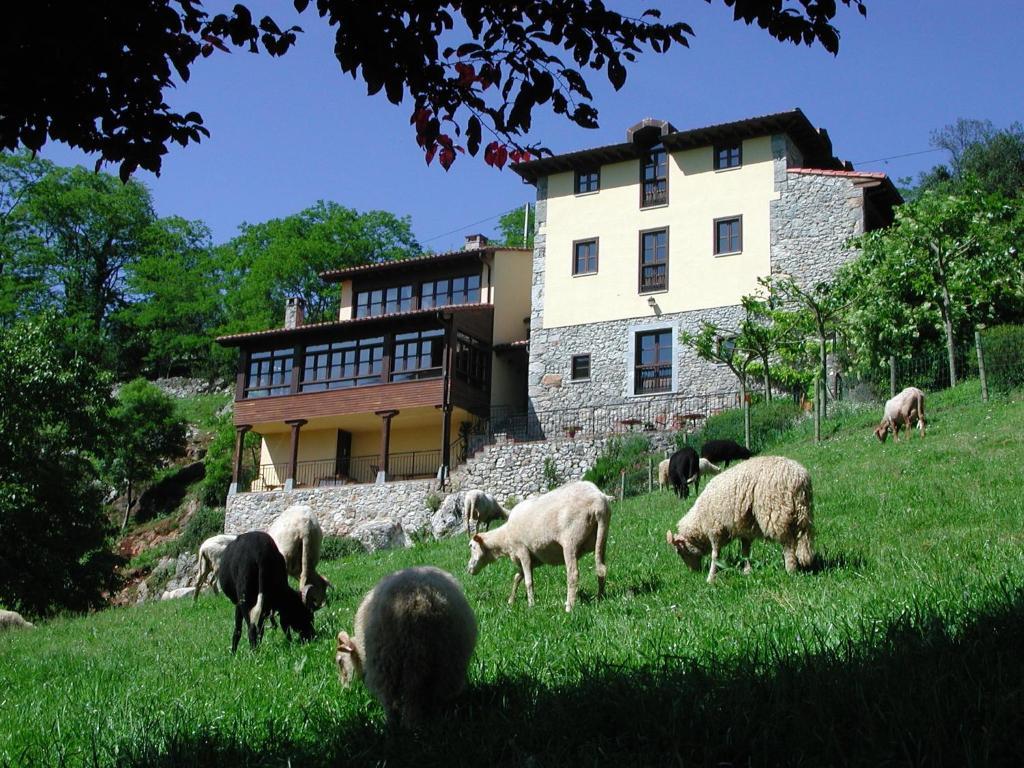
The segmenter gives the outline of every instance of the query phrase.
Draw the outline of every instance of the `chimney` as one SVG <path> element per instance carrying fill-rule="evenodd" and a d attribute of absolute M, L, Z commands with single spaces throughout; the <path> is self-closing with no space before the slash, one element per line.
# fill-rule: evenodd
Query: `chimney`
<path fill-rule="evenodd" d="M 486 247 L 488 241 L 487 237 L 482 234 L 473 234 L 465 236 L 465 241 L 464 250 L 474 250 Z"/>
<path fill-rule="evenodd" d="M 286 301 L 285 318 L 284 329 L 293 329 L 302 326 L 304 321 L 304 300 L 300 297 L 288 297 Z"/>

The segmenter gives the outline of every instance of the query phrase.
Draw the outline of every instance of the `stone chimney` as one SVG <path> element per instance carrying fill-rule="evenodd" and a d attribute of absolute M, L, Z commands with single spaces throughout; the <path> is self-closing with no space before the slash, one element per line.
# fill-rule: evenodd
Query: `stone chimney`
<path fill-rule="evenodd" d="M 472 234 L 465 237 L 465 241 L 464 250 L 474 250 L 483 248 L 487 246 L 488 241 L 487 237 L 482 234 Z"/>
<path fill-rule="evenodd" d="M 304 300 L 300 297 L 289 297 L 286 301 L 285 318 L 284 329 L 293 329 L 302 326 L 304 321 Z"/>

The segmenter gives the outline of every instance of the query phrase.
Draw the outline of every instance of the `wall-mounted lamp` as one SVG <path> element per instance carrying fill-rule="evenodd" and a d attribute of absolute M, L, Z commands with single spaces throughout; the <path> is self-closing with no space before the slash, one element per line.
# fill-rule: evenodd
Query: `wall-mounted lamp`
<path fill-rule="evenodd" d="M 661 316 L 661 311 L 654 296 L 650 296 L 647 300 L 648 305 L 654 312 L 656 316 Z"/>

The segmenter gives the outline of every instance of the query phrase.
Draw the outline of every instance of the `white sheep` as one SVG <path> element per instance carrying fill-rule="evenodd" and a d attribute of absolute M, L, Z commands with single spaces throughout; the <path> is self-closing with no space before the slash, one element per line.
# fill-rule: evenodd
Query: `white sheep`
<path fill-rule="evenodd" d="M 686 515 L 679 521 L 677 533 L 667 532 L 667 540 L 691 569 L 700 570 L 702 556 L 711 550 L 711 565 L 707 580 L 710 584 L 715 580 L 720 549 L 735 537 L 740 539 L 745 574 L 750 572 L 749 554 L 752 539 L 765 538 L 782 543 L 786 571 L 793 572 L 799 567 L 807 568 L 813 563 L 813 501 L 811 479 L 806 469 L 797 462 L 784 457 L 766 456 L 751 458 L 712 479 Z"/>
<path fill-rule="evenodd" d="M 25 620 L 18 612 L 0 609 L 0 631 L 15 629 L 27 629 L 34 628 L 33 624 Z"/>
<path fill-rule="evenodd" d="M 479 532 L 481 523 L 486 523 L 489 531 L 492 520 L 507 519 L 510 513 L 491 495 L 479 490 L 470 490 L 465 493 L 463 504 L 467 535 L 472 535 L 471 523 L 476 522 L 476 531 Z"/>
<path fill-rule="evenodd" d="M 219 592 L 218 581 L 218 575 L 221 557 L 227 545 L 236 539 L 237 535 L 227 534 L 219 534 L 206 539 L 200 546 L 197 557 L 198 563 L 198 569 L 195 584 L 195 590 L 193 594 L 194 602 L 198 600 L 200 591 L 209 579 L 213 593 Z"/>
<path fill-rule="evenodd" d="M 669 479 L 669 473 L 670 459 L 665 459 L 658 464 L 658 481 L 660 490 L 664 490 L 668 487 Z"/>
<path fill-rule="evenodd" d="M 393 724 L 420 725 L 463 690 L 470 658 L 476 645 L 477 627 L 475 617 L 458 582 L 449 573 L 434 567 L 425 566 L 405 569 L 384 577 L 364 597 L 356 613 L 353 637 L 343 631 L 338 633 L 335 658 L 342 686 L 348 686 L 354 678 L 362 678 L 370 691 L 381 703 Z"/>
<path fill-rule="evenodd" d="M 525 581 L 529 607 L 534 605 L 534 596 L 532 570 L 535 565 L 565 563 L 567 578 L 566 612 L 571 611 L 576 601 L 579 575 L 578 559 L 586 553 L 594 552 L 599 597 L 603 597 L 606 577 L 605 551 L 611 511 L 609 504 L 614 498 L 603 493 L 591 482 L 577 481 L 517 505 L 507 523 L 494 530 L 476 534 L 470 541 L 469 573 L 476 575 L 487 565 L 503 556 L 509 557 L 517 567 L 509 603 L 514 602 L 520 581 Z"/>
<path fill-rule="evenodd" d="M 308 505 L 292 505 L 277 517 L 267 531 L 284 557 L 288 574 L 299 580 L 299 590 L 304 604 L 314 610 L 319 609 L 326 600 L 326 590 L 332 584 L 315 570 L 319 562 L 323 535 L 319 520 Z"/>
<path fill-rule="evenodd" d="M 879 441 L 884 442 L 889 432 L 892 431 L 894 442 L 899 440 L 898 435 L 901 427 L 905 427 L 907 431 L 911 432 L 915 420 L 922 439 L 925 435 L 924 392 L 915 387 L 907 387 L 885 403 L 883 419 L 874 432 Z"/>

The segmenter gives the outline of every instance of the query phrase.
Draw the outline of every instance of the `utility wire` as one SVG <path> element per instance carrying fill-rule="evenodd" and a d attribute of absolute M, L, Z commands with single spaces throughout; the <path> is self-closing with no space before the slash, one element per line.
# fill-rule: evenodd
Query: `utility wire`
<path fill-rule="evenodd" d="M 931 153 L 946 151 L 941 148 L 934 148 L 932 149 L 924 150 L 906 153 L 885 157 L 868 160 L 861 160 L 853 161 L 856 165 L 877 162 L 887 161 L 889 160 Z"/>
<path fill-rule="evenodd" d="M 510 212 L 511 211 L 504 211 L 499 213 L 469 224 L 461 226 L 444 233 L 419 241 L 422 243 L 430 242 L 459 232 L 464 230 L 499 218 Z M 518 209 L 510 209 L 514 210 Z"/>

